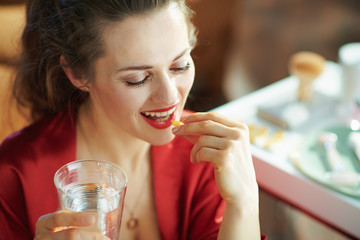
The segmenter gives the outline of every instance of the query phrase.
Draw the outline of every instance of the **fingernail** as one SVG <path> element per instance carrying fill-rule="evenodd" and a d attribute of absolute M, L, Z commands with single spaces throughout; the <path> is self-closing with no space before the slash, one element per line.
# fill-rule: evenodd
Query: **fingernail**
<path fill-rule="evenodd" d="M 180 121 L 185 122 L 188 118 L 189 116 L 186 116 L 180 119 L 182 120 Z"/>
<path fill-rule="evenodd" d="M 172 127 L 172 132 L 175 133 L 179 131 L 180 129 L 180 127 L 174 127 L 173 129 Z"/>

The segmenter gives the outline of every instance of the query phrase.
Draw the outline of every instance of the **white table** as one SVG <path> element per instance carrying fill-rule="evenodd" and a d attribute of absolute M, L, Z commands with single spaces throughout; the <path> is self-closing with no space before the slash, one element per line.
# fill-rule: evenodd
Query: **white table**
<path fill-rule="evenodd" d="M 259 186 L 280 199 L 298 208 L 302 211 L 312 216 L 333 228 L 351 237 L 360 239 L 360 200 L 342 194 L 327 188 L 306 177 L 296 169 L 289 159 L 289 155 L 291 150 L 301 136 L 301 133 L 289 131 L 285 131 L 287 140 L 282 147 L 272 151 L 269 151 L 252 144 L 253 159 Z M 288 99 L 296 96 L 297 80 L 293 77 L 289 77 L 223 105 L 213 110 L 232 118 L 242 120 L 246 123 L 259 120 L 256 114 L 258 105 L 280 99 Z M 314 83 L 314 88 L 329 95 L 338 95 L 340 87 L 340 69 L 338 65 L 329 61 L 324 72 Z"/>

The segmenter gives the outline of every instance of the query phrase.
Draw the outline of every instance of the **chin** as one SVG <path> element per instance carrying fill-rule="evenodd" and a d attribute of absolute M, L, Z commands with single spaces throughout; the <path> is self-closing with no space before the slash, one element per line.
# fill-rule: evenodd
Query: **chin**
<path fill-rule="evenodd" d="M 152 141 L 148 142 L 152 145 L 156 145 L 161 146 L 159 145 L 164 145 L 172 141 L 175 137 L 176 136 L 172 134 L 172 133 L 171 131 L 168 135 L 164 135 L 160 137 L 159 135 L 155 138 L 150 140 Z"/>

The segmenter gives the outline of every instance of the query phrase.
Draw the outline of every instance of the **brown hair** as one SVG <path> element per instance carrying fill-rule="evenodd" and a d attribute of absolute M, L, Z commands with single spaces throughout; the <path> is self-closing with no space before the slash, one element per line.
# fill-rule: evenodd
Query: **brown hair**
<path fill-rule="evenodd" d="M 64 56 L 70 68 L 76 73 L 86 74 L 91 80 L 92 68 L 92 63 L 104 53 L 101 36 L 101 25 L 109 22 L 120 21 L 128 16 L 144 13 L 167 6 L 171 3 L 176 3 L 184 14 L 188 22 L 189 40 L 193 46 L 196 41 L 195 29 L 191 22 L 192 12 L 187 6 L 184 0 L 108 0 L 104 1 L 94 0 L 33 0 L 28 2 L 27 7 L 26 25 L 22 37 L 23 50 L 21 64 L 15 82 L 13 92 L 19 105 L 30 109 L 32 119 L 36 120 L 45 115 L 54 114 L 75 102 L 78 104 L 87 98 L 88 94 L 73 86 L 66 76 L 60 64 L 60 56 Z"/>

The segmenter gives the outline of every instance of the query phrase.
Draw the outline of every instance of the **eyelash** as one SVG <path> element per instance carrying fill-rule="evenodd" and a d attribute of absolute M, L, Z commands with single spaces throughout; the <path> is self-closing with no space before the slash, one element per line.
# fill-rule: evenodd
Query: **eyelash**
<path fill-rule="evenodd" d="M 128 82 L 127 80 L 126 84 L 131 87 L 139 87 L 143 85 L 148 82 L 148 80 L 152 77 L 149 75 L 147 75 L 144 79 L 138 82 Z"/>
<path fill-rule="evenodd" d="M 183 67 L 179 68 L 175 68 L 169 69 L 175 72 L 176 73 L 181 73 L 187 71 L 190 67 L 190 63 L 188 63 Z"/>
<path fill-rule="evenodd" d="M 151 75 L 149 74 L 142 80 L 138 82 L 126 82 L 127 85 L 131 87 L 139 87 L 145 84 L 151 79 Z M 174 72 L 176 74 L 180 74 L 188 70 L 189 70 L 190 66 L 191 66 L 190 63 L 187 63 L 184 67 L 176 68 L 171 68 L 170 70 Z"/>

